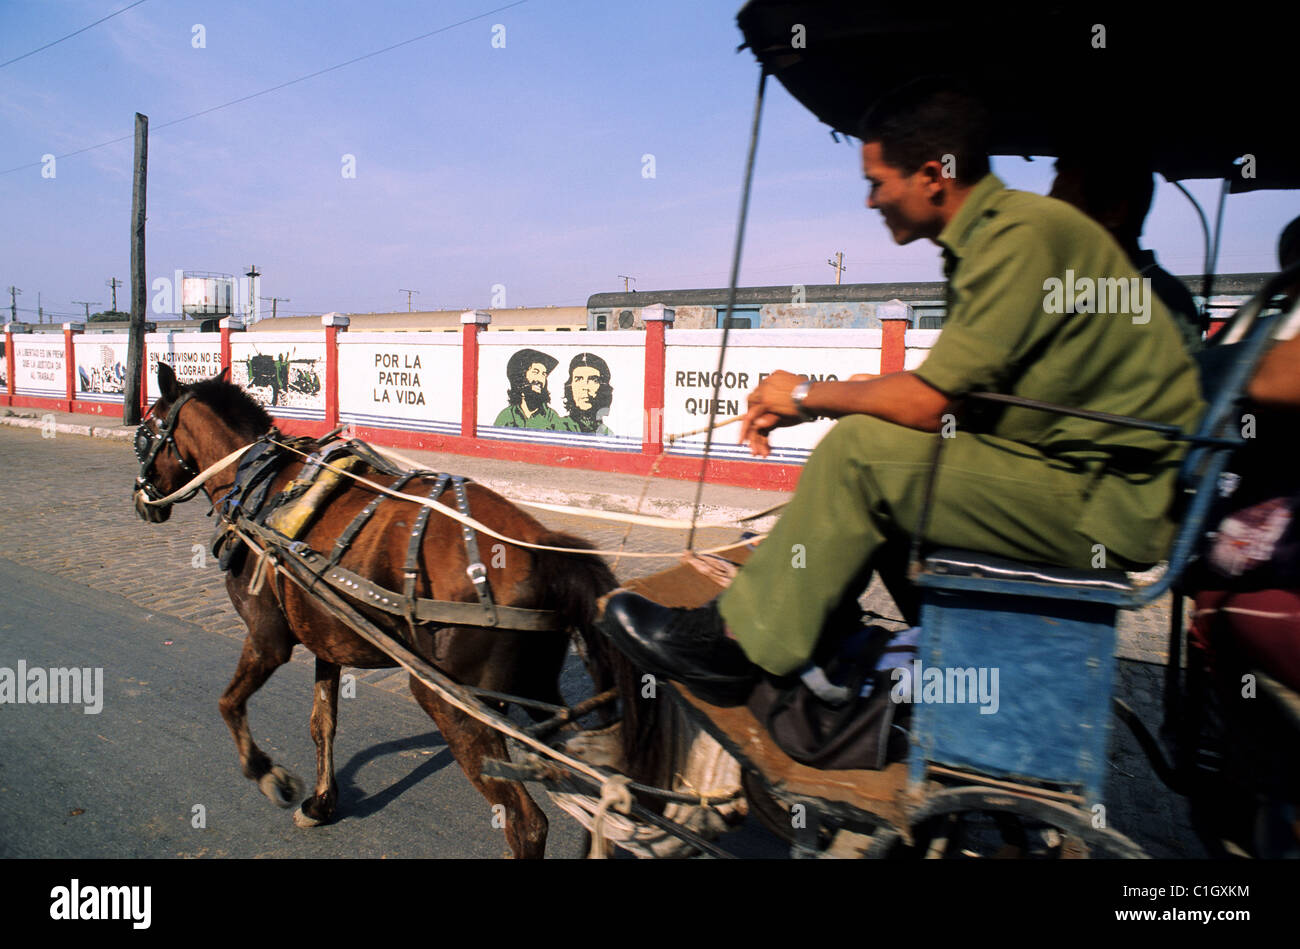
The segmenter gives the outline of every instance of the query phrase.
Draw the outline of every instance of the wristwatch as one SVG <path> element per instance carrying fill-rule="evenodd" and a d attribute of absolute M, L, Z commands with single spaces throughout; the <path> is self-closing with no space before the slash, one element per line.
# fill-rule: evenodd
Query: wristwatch
<path fill-rule="evenodd" d="M 812 381 L 806 380 L 795 385 L 791 391 L 790 397 L 800 418 L 804 421 L 812 421 L 820 417 L 805 410 L 803 403 L 809 392 Z"/>

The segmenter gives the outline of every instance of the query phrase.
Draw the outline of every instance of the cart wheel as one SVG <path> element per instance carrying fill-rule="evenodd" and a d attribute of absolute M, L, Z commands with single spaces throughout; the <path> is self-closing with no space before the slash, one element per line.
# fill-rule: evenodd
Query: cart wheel
<path fill-rule="evenodd" d="M 792 820 L 791 805 L 773 794 L 762 779 L 749 768 L 742 771 L 742 786 L 752 812 L 764 827 L 803 856 L 814 857 L 871 857 L 882 849 L 881 839 L 892 842 L 899 839 L 899 833 L 885 821 L 864 813 L 862 825 L 855 822 L 853 830 L 813 816 L 816 827 L 795 830 Z M 807 804 L 807 800 L 800 797 L 799 802 Z"/>
<path fill-rule="evenodd" d="M 900 836 L 890 841 L 883 836 L 867 856 L 901 859 L 1077 859 L 1092 856 L 1142 859 L 1147 855 L 1129 838 L 1111 829 L 1093 827 L 1090 814 L 1072 807 L 1022 794 L 967 787 L 944 790 L 929 796 L 913 815 L 912 846 L 906 846 Z"/>
<path fill-rule="evenodd" d="M 742 774 L 742 788 L 753 813 L 765 828 L 787 844 L 793 846 L 800 842 L 792 824 L 790 808 L 781 803 L 767 788 L 762 779 L 749 769 L 743 769 Z M 832 835 L 830 831 L 818 828 L 817 839 L 820 848 L 829 845 Z"/>

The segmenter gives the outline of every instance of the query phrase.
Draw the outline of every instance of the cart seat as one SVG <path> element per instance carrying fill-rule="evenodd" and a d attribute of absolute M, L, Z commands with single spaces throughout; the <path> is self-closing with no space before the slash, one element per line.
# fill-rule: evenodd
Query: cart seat
<path fill-rule="evenodd" d="M 1062 597 L 1081 590 L 1126 593 L 1132 590 L 1126 574 L 1120 570 L 1102 569 L 1079 569 L 1016 561 L 981 552 L 954 548 L 943 548 L 933 552 L 926 559 L 925 570 L 930 576 L 926 585 L 942 588 L 946 585 L 941 578 L 954 577 L 988 579 L 1049 585 L 1063 588 Z"/>
<path fill-rule="evenodd" d="M 982 708 L 965 694 L 941 692 L 935 701 L 914 692 L 910 770 L 912 783 L 922 783 L 933 765 L 1069 792 L 1092 804 L 1100 800 L 1109 734 L 1117 613 L 1135 592 L 1124 572 L 1104 569 L 1084 570 L 1016 561 L 976 551 L 948 548 L 930 553 L 916 581 L 921 593 L 920 675 L 956 681 L 986 674 L 998 699 Z"/>

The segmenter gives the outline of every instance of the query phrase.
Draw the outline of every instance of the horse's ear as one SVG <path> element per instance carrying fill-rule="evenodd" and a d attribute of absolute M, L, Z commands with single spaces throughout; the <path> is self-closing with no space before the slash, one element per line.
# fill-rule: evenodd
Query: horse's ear
<path fill-rule="evenodd" d="M 179 385 L 173 370 L 167 363 L 160 361 L 158 365 L 158 379 L 160 391 L 164 400 L 173 404 L 179 396 Z"/>
<path fill-rule="evenodd" d="M 231 366 L 225 366 L 218 374 L 216 378 L 221 381 L 230 382 Z"/>

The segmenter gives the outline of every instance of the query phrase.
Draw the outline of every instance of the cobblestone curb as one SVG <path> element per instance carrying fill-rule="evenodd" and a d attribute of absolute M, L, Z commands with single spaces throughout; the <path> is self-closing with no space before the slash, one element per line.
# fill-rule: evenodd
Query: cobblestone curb
<path fill-rule="evenodd" d="M 90 437 L 129 440 L 134 437 L 134 429 L 122 426 L 95 426 L 61 422 L 55 422 L 50 429 L 58 434 L 70 434 Z M 0 424 L 23 428 L 45 429 L 50 426 L 41 416 L 11 413 L 0 417 Z"/>

